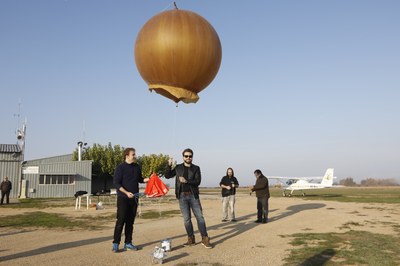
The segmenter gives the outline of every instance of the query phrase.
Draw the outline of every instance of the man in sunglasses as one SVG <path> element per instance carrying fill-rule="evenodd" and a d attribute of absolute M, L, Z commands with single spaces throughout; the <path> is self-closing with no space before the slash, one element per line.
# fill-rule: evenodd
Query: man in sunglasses
<path fill-rule="evenodd" d="M 176 197 L 179 201 L 180 208 L 184 221 L 184 225 L 187 233 L 188 239 L 184 246 L 190 246 L 195 245 L 195 239 L 192 221 L 191 220 L 191 210 L 193 213 L 197 221 L 198 227 L 202 237 L 202 245 L 206 248 L 212 248 L 208 236 L 204 217 L 203 216 L 202 209 L 199 197 L 199 186 L 201 182 L 201 174 L 199 166 L 192 164 L 193 152 L 191 149 L 185 149 L 182 154 L 184 163 L 176 165 L 176 167 L 172 169 L 173 158 L 169 158 L 168 165 L 165 175 L 166 178 L 171 178 L 176 177 L 175 188 Z"/>

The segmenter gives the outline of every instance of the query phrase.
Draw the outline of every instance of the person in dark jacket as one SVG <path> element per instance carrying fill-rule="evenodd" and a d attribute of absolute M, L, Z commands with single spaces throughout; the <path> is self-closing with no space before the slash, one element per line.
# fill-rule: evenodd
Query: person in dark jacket
<path fill-rule="evenodd" d="M 257 218 L 256 223 L 267 223 L 268 219 L 268 203 L 270 196 L 268 179 L 262 174 L 261 170 L 258 169 L 254 171 L 255 178 L 256 176 L 256 181 L 255 185 L 250 187 L 251 192 L 255 192 L 256 193 L 257 201 Z"/>
<path fill-rule="evenodd" d="M 135 163 L 136 161 L 136 152 L 134 148 L 126 148 L 123 153 L 124 161 L 122 164 L 118 165 L 115 170 L 113 182 L 117 190 L 117 220 L 115 225 L 112 252 L 119 252 L 119 245 L 121 238 L 122 231 L 125 225 L 125 241 L 124 250 L 138 250 L 137 246 L 133 245 L 132 241 L 133 229 L 133 225 L 135 220 L 138 204 L 138 197 L 134 195 L 139 193 L 139 183 L 148 182 L 149 178 L 143 178 L 139 165 Z"/>
<path fill-rule="evenodd" d="M 191 211 L 193 212 L 196 218 L 199 230 L 202 237 L 202 245 L 207 248 L 212 248 L 207 232 L 205 220 L 203 216 L 201 204 L 199 196 L 199 186 L 201 182 L 201 176 L 200 167 L 192 163 L 193 157 L 193 151 L 190 149 L 185 149 L 182 154 L 184 163 L 178 165 L 174 168 L 172 168 L 173 158 L 169 158 L 167 169 L 165 173 L 165 178 L 171 178 L 176 177 L 175 184 L 175 191 L 176 197 L 179 201 L 180 208 L 184 221 L 185 228 L 187 233 L 188 241 L 183 246 L 190 246 L 195 245 L 195 239 L 191 217 Z"/>
<path fill-rule="evenodd" d="M 8 177 L 6 175 L 3 182 L 2 181 L 0 185 L 1 195 L 1 204 L 3 204 L 4 198 L 5 196 L 6 200 L 6 203 L 9 204 L 9 196 L 12 189 L 12 184 Z"/>
<path fill-rule="evenodd" d="M 228 168 L 226 174 L 226 176 L 222 177 L 220 183 L 222 198 L 222 210 L 223 208 L 222 214 L 223 212 L 222 222 L 228 222 L 226 221 L 236 222 L 235 215 L 234 207 L 235 205 L 235 199 L 236 189 L 239 185 L 237 178 L 234 176 L 234 172 L 232 168 Z"/>

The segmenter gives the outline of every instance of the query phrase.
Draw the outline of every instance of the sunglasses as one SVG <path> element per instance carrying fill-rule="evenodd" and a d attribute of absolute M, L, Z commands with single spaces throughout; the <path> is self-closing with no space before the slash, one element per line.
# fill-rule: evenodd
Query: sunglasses
<path fill-rule="evenodd" d="M 184 158 L 192 158 L 194 156 L 192 155 L 184 155 Z"/>

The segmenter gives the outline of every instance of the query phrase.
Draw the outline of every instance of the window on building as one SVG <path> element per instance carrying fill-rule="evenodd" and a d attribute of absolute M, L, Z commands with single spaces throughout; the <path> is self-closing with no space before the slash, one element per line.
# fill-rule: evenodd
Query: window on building
<path fill-rule="evenodd" d="M 50 184 L 55 185 L 59 184 L 62 185 L 70 185 L 75 183 L 75 175 L 66 175 L 48 174 L 43 174 L 39 176 L 39 184 L 42 185 L 48 185 Z"/>

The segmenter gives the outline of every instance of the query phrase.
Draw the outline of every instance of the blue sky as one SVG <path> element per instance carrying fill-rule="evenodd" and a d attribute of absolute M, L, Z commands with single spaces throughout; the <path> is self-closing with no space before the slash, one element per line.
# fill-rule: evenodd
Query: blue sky
<path fill-rule="evenodd" d="M 18 126 L 18 112 L 20 123 L 27 118 L 26 160 L 72 153 L 78 141 L 83 139 L 89 144 L 117 144 L 135 147 L 139 155 L 154 153 L 170 154 L 180 162 L 182 150 L 187 147 L 194 149 L 194 162 L 202 167 L 203 186 L 216 186 L 228 167 L 233 167 L 241 185 L 248 185 L 254 182 L 253 171 L 259 167 L 266 175 L 301 176 L 321 176 L 328 167 L 333 167 L 338 178 L 352 177 L 358 181 L 365 178 L 400 178 L 400 51 L 400 1 L 343 0 L 331 1 L 176 1 L 179 8 L 193 11 L 207 19 L 214 27 L 220 38 L 222 46 L 222 63 L 216 78 L 200 95 L 199 103 L 175 106 L 173 102 L 155 93 L 149 92 L 135 65 L 133 51 L 136 37 L 142 26 L 153 16 L 172 7 L 173 1 L 111 1 L 107 0 L 65 1 L 21 1 L 1 0 L 0 5 L 0 126 L 0 143 L 16 143 L 15 131 Z"/>

